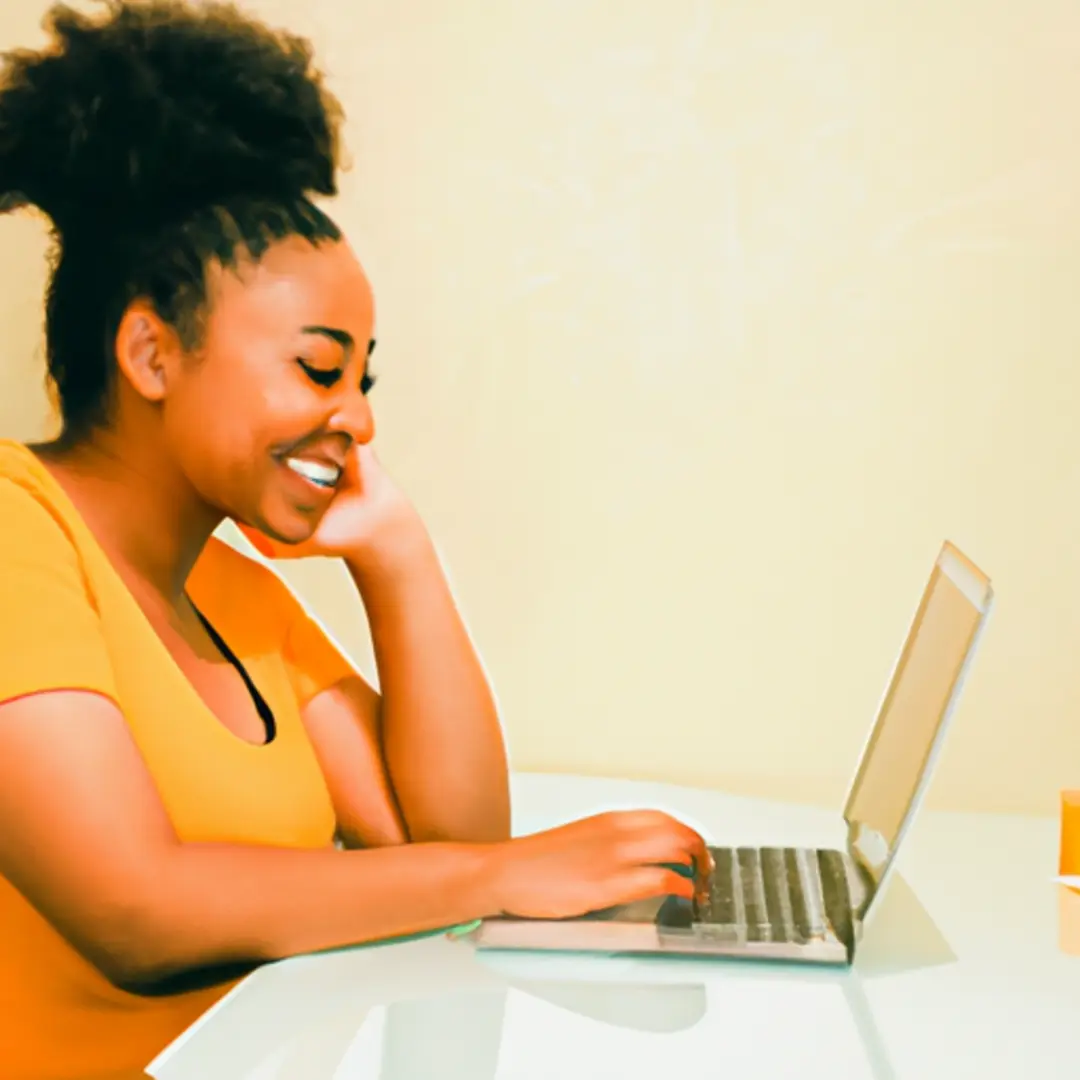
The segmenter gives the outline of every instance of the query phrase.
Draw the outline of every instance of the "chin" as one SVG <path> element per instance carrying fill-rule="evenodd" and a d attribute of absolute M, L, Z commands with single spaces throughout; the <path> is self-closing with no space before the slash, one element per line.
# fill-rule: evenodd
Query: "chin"
<path fill-rule="evenodd" d="M 285 522 L 269 520 L 262 530 L 273 539 L 281 543 L 292 545 L 297 545 L 307 541 L 315 534 L 316 526 L 309 522 L 297 521 Z"/>
<path fill-rule="evenodd" d="M 262 531 L 271 539 L 279 543 L 291 546 L 297 546 L 309 540 L 313 532 L 312 530 L 307 530 L 301 531 L 295 530 L 284 531 L 267 528 Z"/>
<path fill-rule="evenodd" d="M 313 536 L 323 515 L 298 513 L 294 508 L 272 507 L 254 514 L 255 527 L 277 542 L 292 545 L 303 543 Z"/>

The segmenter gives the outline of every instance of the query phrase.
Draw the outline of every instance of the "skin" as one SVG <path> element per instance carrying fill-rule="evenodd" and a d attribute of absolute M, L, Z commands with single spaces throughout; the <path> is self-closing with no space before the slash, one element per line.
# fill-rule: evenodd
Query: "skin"
<path fill-rule="evenodd" d="M 381 694 L 356 675 L 317 695 L 302 714 L 324 771 L 347 850 L 300 851 L 180 843 L 116 706 L 92 694 L 58 691 L 0 704 L 0 872 L 15 884 L 110 980 L 132 989 L 216 965 L 253 963 L 499 914 L 558 918 L 661 893 L 692 896 L 695 884 L 659 863 L 709 864 L 702 839 L 678 821 L 653 811 L 605 814 L 511 841 L 506 754 L 494 701 L 424 524 L 370 449 L 375 430 L 365 376 L 375 328 L 373 294 L 361 266 L 346 242 L 314 245 L 293 238 L 232 270 L 209 267 L 209 304 L 201 348 L 192 356 L 148 305 L 135 301 L 125 313 L 114 342 L 118 376 L 109 427 L 81 443 L 34 448 L 72 499 L 176 661 L 223 723 L 243 738 L 261 742 L 264 729 L 240 677 L 211 642 L 186 597 L 185 581 L 215 527 L 228 516 L 274 557 L 334 556 L 343 559 L 371 625 Z M 336 489 L 320 491 L 283 466 L 288 456 L 315 458 L 344 466 Z"/>

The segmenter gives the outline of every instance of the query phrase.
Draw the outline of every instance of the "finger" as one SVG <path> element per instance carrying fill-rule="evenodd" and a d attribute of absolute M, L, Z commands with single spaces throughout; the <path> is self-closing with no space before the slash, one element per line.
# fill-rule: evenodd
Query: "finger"
<path fill-rule="evenodd" d="M 644 833 L 623 840 L 616 849 L 616 858 L 624 864 L 652 865 L 661 864 L 677 864 L 690 869 L 694 864 L 694 848 L 688 837 L 668 829 Z"/>
<path fill-rule="evenodd" d="M 625 831 L 637 832 L 663 827 L 669 827 L 673 824 L 679 825 L 676 819 L 663 811 L 652 809 L 634 809 L 636 810 L 612 811 L 603 816 L 607 817 Z"/>
<path fill-rule="evenodd" d="M 620 878 L 619 885 L 620 902 L 627 903 L 639 900 L 651 899 L 659 896 L 677 896 L 691 900 L 695 897 L 695 887 L 692 880 L 674 871 L 661 867 L 639 867 Z"/>
<path fill-rule="evenodd" d="M 374 454 L 370 446 L 356 443 L 346 456 L 343 472 L 343 480 L 346 486 L 355 487 L 361 486 L 364 473 L 370 468 L 369 463 Z"/>
<path fill-rule="evenodd" d="M 705 841 L 695 830 L 690 830 L 692 836 L 691 841 L 691 851 L 694 861 L 697 876 L 706 876 L 713 871 L 713 860 Z"/>
<path fill-rule="evenodd" d="M 645 857 L 638 859 L 643 862 L 668 862 L 685 860 L 693 863 L 697 874 L 708 874 L 712 868 L 712 860 L 706 843 L 699 833 L 664 812 L 652 810 L 616 811 L 606 816 L 617 824 L 620 831 L 635 834 L 634 840 L 646 836 Z M 634 858 L 635 849 L 628 846 L 627 851 L 630 858 Z"/>
<path fill-rule="evenodd" d="M 685 835 L 692 848 L 696 848 L 697 854 L 703 857 L 707 854 L 705 842 L 697 832 L 678 819 L 667 813 L 655 810 L 636 810 L 633 811 L 616 812 L 613 816 L 618 819 L 618 823 L 625 831 L 672 830 L 679 831 Z"/>
<path fill-rule="evenodd" d="M 680 822 L 671 822 L 669 827 L 674 827 L 693 863 L 696 873 L 706 874 L 712 871 L 712 859 L 704 839 L 694 830 Z"/>

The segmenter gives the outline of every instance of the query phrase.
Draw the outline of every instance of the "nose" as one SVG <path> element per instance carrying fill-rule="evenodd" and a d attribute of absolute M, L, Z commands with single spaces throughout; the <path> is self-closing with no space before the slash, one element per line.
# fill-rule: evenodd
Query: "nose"
<path fill-rule="evenodd" d="M 337 403 L 328 425 L 331 430 L 349 435 L 354 442 L 364 445 L 372 441 L 375 433 L 374 417 L 368 397 L 357 388 L 345 391 Z"/>

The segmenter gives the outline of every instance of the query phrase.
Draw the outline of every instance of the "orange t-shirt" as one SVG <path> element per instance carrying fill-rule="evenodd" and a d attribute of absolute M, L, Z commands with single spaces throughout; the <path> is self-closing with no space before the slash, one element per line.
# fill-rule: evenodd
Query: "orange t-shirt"
<path fill-rule="evenodd" d="M 120 707 L 181 841 L 223 842 L 314 848 L 332 844 L 336 823 L 329 792 L 300 716 L 306 700 L 354 671 L 276 574 L 215 538 L 208 544 L 188 583 L 191 598 L 247 671 L 277 720 L 275 738 L 260 747 L 243 741 L 220 724 L 179 669 L 60 486 L 25 445 L 0 440 L 0 702 L 45 690 L 84 689 L 108 696 Z M 0 1078 L 63 1080 L 139 1071 L 234 984 L 161 997 L 137 996 L 115 988 L 67 942 L 6 879 L 0 876 Z"/>

